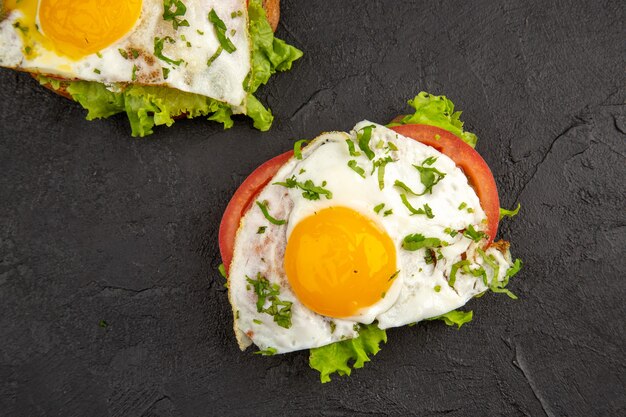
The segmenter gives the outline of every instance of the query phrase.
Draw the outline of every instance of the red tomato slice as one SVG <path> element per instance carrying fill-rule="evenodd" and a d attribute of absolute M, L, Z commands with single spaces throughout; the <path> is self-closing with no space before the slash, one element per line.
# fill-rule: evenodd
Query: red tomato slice
<path fill-rule="evenodd" d="M 490 169 L 482 157 L 472 148 L 455 135 L 445 130 L 428 125 L 408 124 L 391 128 L 398 133 L 432 147 L 451 158 L 464 172 L 476 192 L 488 222 L 486 231 L 489 236 L 488 245 L 492 242 L 497 232 L 499 216 L 499 200 L 495 181 Z M 250 174 L 237 190 L 228 205 L 221 221 L 219 232 L 219 244 L 221 256 L 227 273 L 232 259 L 236 234 L 240 224 L 240 220 L 253 203 L 256 197 L 286 161 L 293 156 L 293 151 L 288 151 L 267 161 Z"/>
<path fill-rule="evenodd" d="M 256 197 L 260 192 L 276 173 L 293 155 L 293 151 L 288 151 L 269 160 L 264 163 L 252 172 L 245 180 L 237 190 L 231 199 L 225 211 L 220 224 L 219 233 L 219 244 L 221 257 L 227 273 L 232 259 L 236 234 L 240 224 L 240 220 L 253 203 Z"/>
<path fill-rule="evenodd" d="M 487 217 L 487 225 L 486 232 L 489 237 L 487 245 L 491 244 L 497 232 L 499 217 L 499 199 L 495 180 L 491 171 L 487 164 L 478 152 L 455 135 L 438 127 L 414 124 L 408 124 L 390 128 L 398 133 L 416 140 L 426 145 L 431 146 L 452 159 L 464 172 L 475 191 L 481 203 L 481 206 Z"/>

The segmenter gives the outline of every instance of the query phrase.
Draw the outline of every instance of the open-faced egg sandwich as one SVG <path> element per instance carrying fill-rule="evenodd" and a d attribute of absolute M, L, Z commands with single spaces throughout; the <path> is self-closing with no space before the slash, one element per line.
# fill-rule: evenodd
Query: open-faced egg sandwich
<path fill-rule="evenodd" d="M 507 241 L 494 242 L 500 216 L 515 213 L 500 209 L 494 176 L 481 156 L 473 148 L 477 137 L 463 130 L 459 114 L 445 97 L 421 93 L 409 102 L 416 112 L 386 126 L 366 121 L 359 122 L 350 132 L 326 132 L 306 144 L 299 140 L 293 150 L 264 163 L 245 180 L 230 202 L 221 223 L 219 241 L 233 311 L 235 336 L 242 350 L 254 343 L 262 354 L 277 354 L 311 348 L 310 365 L 321 372 L 322 381 L 327 381 L 331 373 L 349 374 L 352 367 L 359 367 L 379 350 L 379 343 L 386 340 L 385 329 L 437 318 L 459 326 L 472 319 L 472 312 L 455 310 L 488 291 L 513 295 L 505 286 L 521 267 L 521 260 L 512 261 Z"/>
<path fill-rule="evenodd" d="M 259 86 L 266 83 L 273 73 L 290 69 L 293 61 L 303 55 L 299 50 L 274 37 L 273 30 L 278 22 L 278 0 L 167 0 L 82 0 L 0 0 L 0 65 L 31 73 L 44 85 L 80 103 L 88 112 L 87 119 L 102 118 L 124 111 L 128 116 L 134 137 L 151 134 L 154 125 L 171 125 L 175 118 L 205 116 L 224 124 L 225 129 L 232 126 L 232 114 L 245 114 L 252 118 L 255 128 L 269 130 L 274 116 L 253 96 Z"/>

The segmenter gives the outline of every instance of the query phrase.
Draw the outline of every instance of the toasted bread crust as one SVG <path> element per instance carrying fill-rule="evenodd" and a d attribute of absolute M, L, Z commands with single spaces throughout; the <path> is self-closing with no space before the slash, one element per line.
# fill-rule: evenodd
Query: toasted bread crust
<path fill-rule="evenodd" d="M 266 12 L 267 18 L 270 25 L 273 31 L 275 32 L 277 28 L 279 22 L 280 16 L 280 0 L 263 0 L 263 6 Z M 68 99 L 73 99 L 67 90 L 65 85 L 61 85 L 57 90 L 49 83 L 44 83 L 43 86 L 49 90 L 54 92 Z M 60 81 L 64 81 L 64 78 L 52 76 L 47 76 L 50 78 L 54 78 Z M 36 79 L 37 79 L 37 74 L 30 74 Z"/>

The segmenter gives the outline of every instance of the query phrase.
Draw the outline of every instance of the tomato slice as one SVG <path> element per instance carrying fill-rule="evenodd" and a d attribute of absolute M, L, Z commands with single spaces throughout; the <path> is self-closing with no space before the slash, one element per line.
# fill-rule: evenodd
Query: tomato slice
<path fill-rule="evenodd" d="M 495 180 L 491 171 L 487 164 L 478 152 L 455 135 L 443 129 L 433 126 L 413 124 L 394 126 L 391 129 L 404 136 L 411 138 L 434 148 L 452 159 L 464 172 L 475 191 L 481 203 L 481 206 L 487 217 L 487 225 L 486 232 L 489 237 L 487 245 L 491 244 L 497 233 L 499 217 L 499 199 Z"/>
<path fill-rule="evenodd" d="M 390 128 L 398 133 L 432 147 L 451 158 L 464 172 L 476 192 L 487 218 L 487 226 L 486 231 L 489 236 L 487 246 L 491 244 L 497 232 L 499 217 L 499 200 L 495 181 L 490 169 L 482 157 L 472 148 L 455 135 L 445 130 L 433 126 L 413 124 L 408 124 Z M 286 161 L 293 156 L 293 151 L 288 151 L 269 160 L 260 166 L 250 174 L 237 190 L 228 205 L 221 221 L 219 232 L 219 245 L 222 259 L 227 273 L 232 259 L 236 234 L 240 224 L 240 220 L 253 203 L 256 197 Z"/>
<path fill-rule="evenodd" d="M 240 224 L 240 220 L 254 202 L 255 198 L 277 172 L 293 155 L 293 151 L 288 151 L 269 160 L 264 163 L 252 172 L 244 181 L 234 194 L 226 208 L 220 224 L 219 233 L 219 244 L 221 257 L 227 273 L 232 259 L 236 234 Z"/>

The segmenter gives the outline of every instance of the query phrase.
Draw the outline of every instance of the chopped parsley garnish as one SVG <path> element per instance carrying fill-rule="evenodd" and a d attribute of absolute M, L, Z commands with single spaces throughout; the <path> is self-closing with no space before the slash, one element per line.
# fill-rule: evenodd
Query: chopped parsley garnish
<path fill-rule="evenodd" d="M 214 9 L 212 9 L 208 16 L 209 21 L 213 24 L 214 29 L 219 42 L 223 49 L 228 53 L 235 52 L 236 48 L 230 39 L 227 37 L 226 32 L 227 28 L 224 22 L 218 16 Z"/>
<path fill-rule="evenodd" d="M 332 199 L 332 192 L 322 187 L 326 186 L 327 182 L 325 181 L 322 182 L 321 186 L 315 186 L 311 179 L 304 182 L 298 182 L 294 174 L 294 176 L 287 178 L 285 182 L 277 182 L 272 184 L 276 185 L 280 185 L 289 188 L 299 188 L 303 191 L 302 196 L 309 200 L 320 200 L 320 195 L 324 195 L 328 199 Z"/>
<path fill-rule="evenodd" d="M 278 284 L 272 284 L 263 276 L 257 272 L 257 279 L 252 279 L 246 276 L 246 280 L 252 287 L 257 297 L 257 312 L 262 312 L 272 316 L 275 322 L 280 326 L 287 329 L 291 327 L 291 316 L 292 318 L 291 308 L 293 303 L 288 301 L 283 301 L 278 298 L 280 292 L 280 288 Z M 265 308 L 266 301 L 270 303 L 269 307 Z"/>
<path fill-rule="evenodd" d="M 442 242 L 440 239 L 431 237 L 427 238 L 421 234 L 417 233 L 408 235 L 403 239 L 402 246 L 405 250 L 413 251 L 424 248 L 434 248 L 442 246 Z"/>
<path fill-rule="evenodd" d="M 210 66 L 221 54 L 223 50 L 222 46 L 219 46 L 215 52 L 207 61 L 207 66 Z"/>
<path fill-rule="evenodd" d="M 346 139 L 346 142 L 348 146 L 350 156 L 356 157 L 361 155 L 362 154 L 358 151 L 356 151 L 354 141 L 353 143 L 351 139 Z"/>
<path fill-rule="evenodd" d="M 388 282 L 393 280 L 399 275 L 400 271 L 401 270 L 398 270 L 392 274 L 388 280 Z"/>
<path fill-rule="evenodd" d="M 175 60 L 172 59 L 163 55 L 164 42 L 166 41 L 171 44 L 176 41 L 172 38 L 168 36 L 162 38 L 154 37 L 154 55 L 161 60 L 170 64 L 178 66 L 183 62 L 183 59 Z"/>
<path fill-rule="evenodd" d="M 417 193 L 416 193 L 407 186 L 406 184 L 399 180 L 395 180 L 394 185 L 396 187 L 400 188 L 406 192 L 407 193 L 417 196 L 422 195 Z"/>
<path fill-rule="evenodd" d="M 380 214 L 378 213 L 384 208 L 385 204 L 386 203 L 381 203 L 377 205 L 376 205 L 373 209 L 376 214 Z"/>
<path fill-rule="evenodd" d="M 268 205 L 267 201 L 259 202 L 261 201 L 256 201 L 257 206 L 260 208 L 265 218 L 271 223 L 275 225 L 282 225 L 286 223 L 286 220 L 283 220 L 277 219 L 271 216 L 268 211 Z"/>
<path fill-rule="evenodd" d="M 361 167 L 357 165 L 357 161 L 355 160 L 349 160 L 347 164 L 349 168 L 350 168 L 359 175 L 363 178 L 365 178 L 365 170 Z"/>
<path fill-rule="evenodd" d="M 28 27 L 22 26 L 21 22 L 19 21 L 15 21 L 12 26 L 17 29 L 21 31 L 24 35 L 25 34 L 28 32 Z"/>
<path fill-rule="evenodd" d="M 332 335 L 336 329 L 336 324 L 335 322 L 331 320 L 329 323 L 330 328 L 331 332 Z"/>
<path fill-rule="evenodd" d="M 131 53 L 134 59 L 137 59 L 139 55 L 139 51 L 134 49 L 131 49 Z"/>
<path fill-rule="evenodd" d="M 513 266 L 507 270 L 502 281 L 498 280 L 499 271 L 500 271 L 498 263 L 493 255 L 488 255 L 481 249 L 477 247 L 477 251 L 481 256 L 486 264 L 491 267 L 493 271 L 493 276 L 488 288 L 495 293 L 504 293 L 512 299 L 517 299 L 517 296 L 509 290 L 505 288 L 508 283 L 510 278 L 516 274 L 522 268 L 522 263 L 520 259 L 516 259 Z"/>
<path fill-rule="evenodd" d="M 388 209 L 390 210 L 386 210 L 383 214 L 383 217 L 386 217 L 392 214 L 393 214 L 393 209 Z"/>
<path fill-rule="evenodd" d="M 424 204 L 423 208 L 420 208 L 416 209 L 410 205 L 407 198 L 405 194 L 400 194 L 400 197 L 403 203 L 411 213 L 411 215 L 426 215 L 426 217 L 430 219 L 434 218 L 434 213 L 433 215 L 432 210 L 428 204 Z"/>
<path fill-rule="evenodd" d="M 263 324 L 263 323 L 262 321 L 257 319 L 253 319 L 253 322 L 256 324 Z"/>
<path fill-rule="evenodd" d="M 136 73 L 138 69 L 137 65 L 134 64 L 132 69 L 131 80 L 134 81 L 137 79 Z"/>
<path fill-rule="evenodd" d="M 478 242 L 483 239 L 487 237 L 487 236 L 484 232 L 476 230 L 473 225 L 470 224 L 463 233 L 464 236 L 474 241 L 474 242 Z"/>
<path fill-rule="evenodd" d="M 196 31 L 199 35 L 203 36 L 201 35 L 204 35 L 204 32 L 198 29 Z"/>
<path fill-rule="evenodd" d="M 173 26 L 174 30 L 177 30 L 179 26 L 184 26 L 189 27 L 189 22 L 185 19 L 181 19 L 181 16 L 184 16 L 186 12 L 186 7 L 181 0 L 164 0 L 163 3 L 164 10 L 162 18 L 166 21 L 171 21 Z"/>
<path fill-rule="evenodd" d="M 124 59 L 128 59 L 128 54 L 126 50 L 119 48 L 118 51 L 120 54 Z"/>
<path fill-rule="evenodd" d="M 260 226 L 257 231 L 257 234 L 261 234 L 265 233 L 267 227 L 265 226 Z"/>
<path fill-rule="evenodd" d="M 387 145 L 387 149 L 390 151 L 398 151 L 398 149 L 396 145 L 392 142 L 388 142 Z"/>
<path fill-rule="evenodd" d="M 220 274 L 223 278 L 228 279 L 227 276 L 224 264 L 222 263 L 220 263 L 219 267 L 218 265 L 218 270 Z"/>
<path fill-rule="evenodd" d="M 104 328 L 108 327 L 108 322 L 105 320 L 100 320 L 99 323 L 99 327 Z"/>
<path fill-rule="evenodd" d="M 381 297 L 382 298 L 384 299 L 386 295 L 386 292 L 382 292 Z"/>
<path fill-rule="evenodd" d="M 376 126 L 371 125 L 362 128 L 357 134 L 358 144 L 359 147 L 370 160 L 374 159 L 375 154 L 374 153 L 369 146 L 369 143 L 371 139 L 372 129 Z"/>
<path fill-rule="evenodd" d="M 466 202 L 462 202 L 458 207 L 458 210 L 462 210 L 466 208 L 467 207 L 467 203 Z"/>
<path fill-rule="evenodd" d="M 388 156 L 384 158 L 380 158 L 374 161 L 373 164 L 372 174 L 377 167 L 378 169 L 378 180 L 379 188 L 381 191 L 384 187 L 384 181 L 385 167 L 388 163 L 395 162 L 391 157 Z"/>
<path fill-rule="evenodd" d="M 449 227 L 448 227 L 444 229 L 444 233 L 448 234 L 452 237 L 454 237 L 459 233 L 458 231 L 453 229 Z"/>
<path fill-rule="evenodd" d="M 441 291 L 441 287 L 440 285 L 436 285 L 434 288 L 434 291 L 438 293 Z"/>
<path fill-rule="evenodd" d="M 101 71 L 100 70 L 96 68 L 96 69 L 93 70 L 93 72 L 97 74 L 101 74 Z"/>
<path fill-rule="evenodd" d="M 518 203 L 517 207 L 513 210 L 509 210 L 502 208 L 499 209 L 499 220 L 503 219 L 505 217 L 513 217 L 517 215 L 521 207 L 521 203 Z"/>
<path fill-rule="evenodd" d="M 424 191 L 420 194 L 415 195 L 423 195 L 427 193 L 432 194 L 432 190 L 434 186 L 440 182 L 446 175 L 446 174 L 432 167 L 428 167 L 425 165 L 431 165 L 438 159 L 435 157 L 429 157 L 422 162 L 422 165 L 412 165 L 420 172 L 420 180 L 424 187 Z"/>
<path fill-rule="evenodd" d="M 433 251 L 430 249 L 426 249 L 424 260 L 427 265 L 432 264 L 434 264 L 436 259 L 434 251 Z"/>
<path fill-rule="evenodd" d="M 310 141 L 306 139 L 302 139 L 295 142 L 294 147 L 294 157 L 299 160 L 303 159 L 302 158 L 302 155 L 301 150 L 302 146 L 307 144 Z"/>
<path fill-rule="evenodd" d="M 162 68 L 163 78 L 166 79 L 168 78 L 170 71 L 170 69 L 166 68 Z"/>
<path fill-rule="evenodd" d="M 259 354 L 263 356 L 272 356 L 276 354 L 277 352 L 277 350 L 276 349 L 272 347 L 268 347 L 268 348 L 264 350 L 260 350 L 256 352 L 253 353 L 255 354 Z"/>

